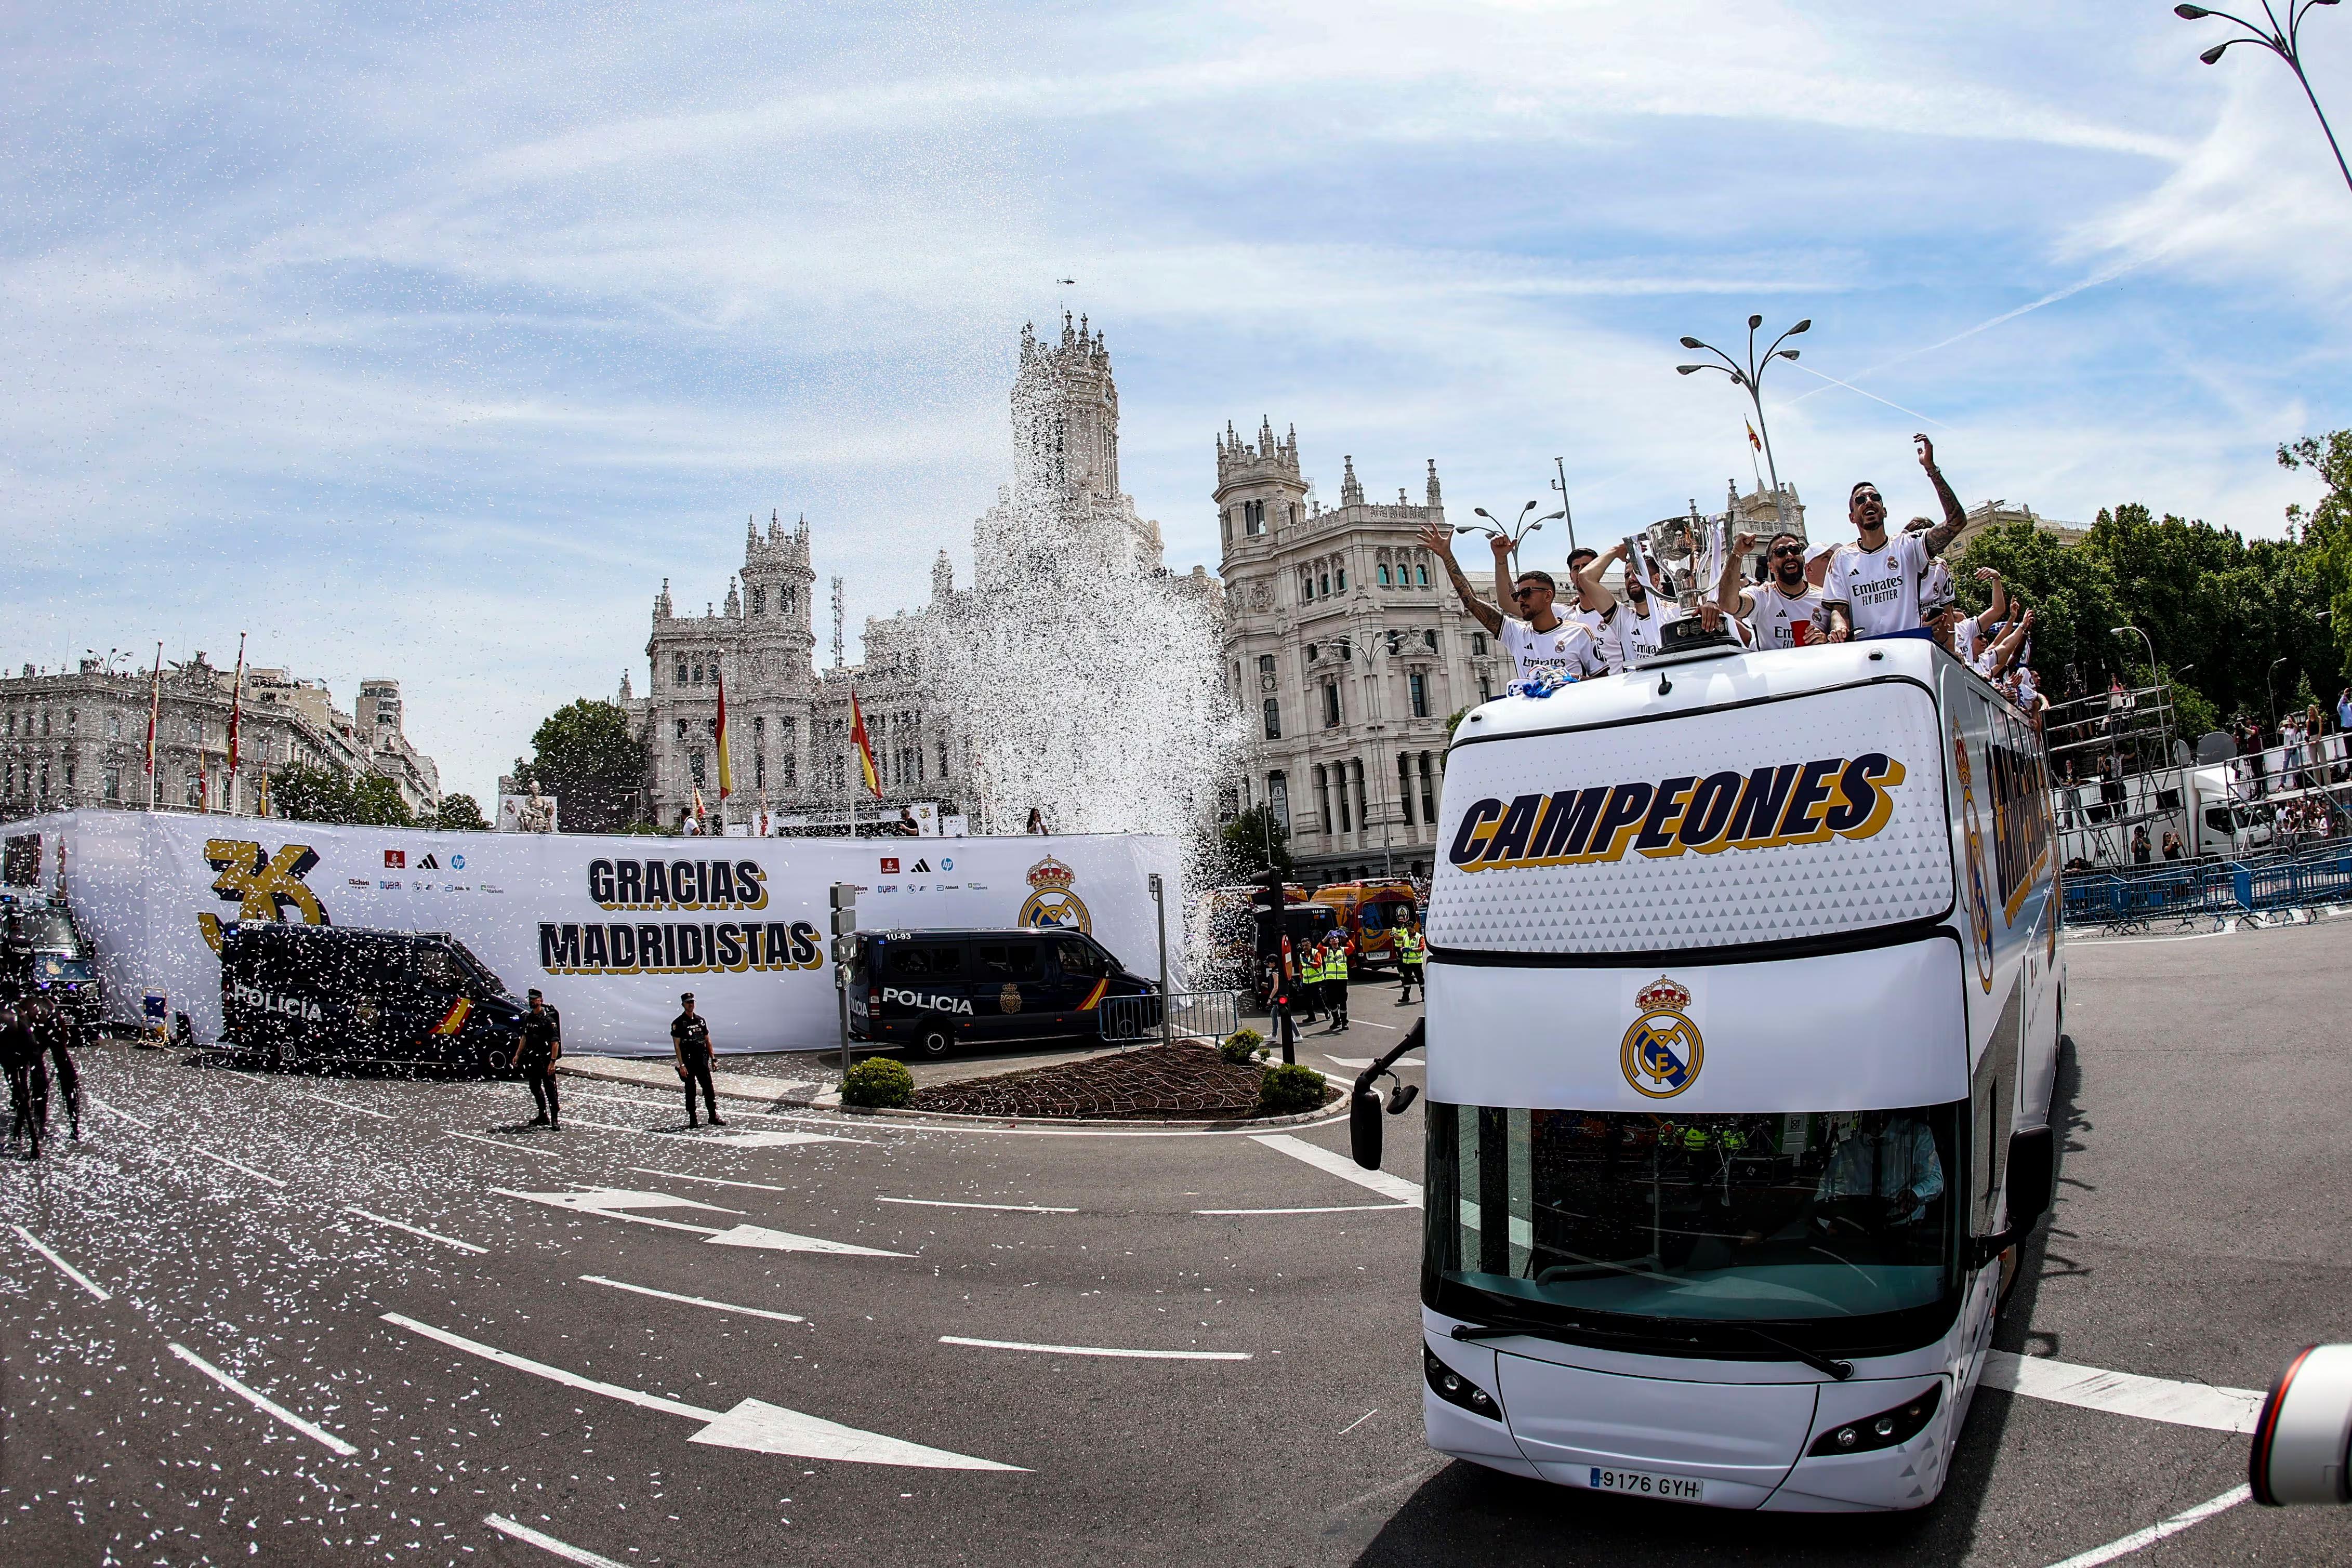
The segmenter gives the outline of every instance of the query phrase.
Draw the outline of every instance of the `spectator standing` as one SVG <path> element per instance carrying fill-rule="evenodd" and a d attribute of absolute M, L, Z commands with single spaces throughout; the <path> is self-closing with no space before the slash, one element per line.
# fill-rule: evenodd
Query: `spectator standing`
<path fill-rule="evenodd" d="M 2305 781 L 2303 772 L 2305 732 L 2303 716 L 2291 711 L 2281 727 L 2282 762 L 2280 771 L 2280 785 L 2283 789 L 2301 789 Z"/>
<path fill-rule="evenodd" d="M 1422 932 L 1408 919 L 1399 929 L 1395 939 L 1401 982 L 1397 1006 L 1407 1006 L 1412 1000 L 1412 992 L 1418 986 L 1423 988 L 1424 1003 L 1426 995 L 1423 980 L 1424 943 Z"/>
<path fill-rule="evenodd" d="M 2243 765 L 2243 776 L 2251 787 L 2252 798 L 2260 800 L 2267 792 L 2267 769 L 2263 734 L 2260 727 L 2248 717 L 2241 722 L 2239 733 L 2239 746 Z"/>
<path fill-rule="evenodd" d="M 717 1110 L 711 1072 L 713 1048 L 709 1024 L 697 1011 L 695 996 L 691 991 L 681 994 L 681 1013 L 672 1020 L 671 1034 L 677 1071 L 684 1086 L 689 1128 L 698 1126 L 695 1093 L 698 1084 L 711 1126 L 725 1125 Z"/>
<path fill-rule="evenodd" d="M 2152 858 L 2152 849 L 2146 823 L 2141 823 L 2135 828 L 2131 846 L 2132 859 L 2137 865 L 2147 865 Z"/>
<path fill-rule="evenodd" d="M 32 1070 L 39 1056 L 39 1047 L 20 1008 L 0 1015 L 5 1021 L 0 1024 L 0 1069 L 6 1072 L 12 1113 L 9 1140 L 12 1144 L 22 1138 L 29 1141 L 26 1158 L 39 1158 L 40 1128 L 32 1100 Z"/>
<path fill-rule="evenodd" d="M 2181 841 L 2174 831 L 2168 830 L 2163 836 L 2162 852 L 2164 860 L 2168 862 L 2178 862 L 2183 858 L 2184 849 Z"/>
<path fill-rule="evenodd" d="M 2336 707 L 2337 727 L 2339 731 L 2352 731 L 2352 685 L 2347 685 L 2340 694 Z"/>

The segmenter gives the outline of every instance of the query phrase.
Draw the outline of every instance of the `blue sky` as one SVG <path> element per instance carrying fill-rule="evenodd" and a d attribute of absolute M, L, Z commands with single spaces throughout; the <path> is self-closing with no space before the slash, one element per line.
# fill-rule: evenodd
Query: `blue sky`
<path fill-rule="evenodd" d="M 2198 65 L 2211 33 L 2158 5 L 1561 4 L 697 5 L 19 7 L 0 25 L 13 92 L 0 107 L 0 519 L 16 580 L 0 659 L 58 665 L 88 647 L 234 652 L 326 677 L 347 706 L 362 674 L 401 677 L 412 731 L 454 787 L 484 795 L 546 710 L 642 673 L 650 597 L 667 575 L 682 609 L 722 597 L 746 514 L 809 515 L 822 573 L 847 576 L 851 622 L 919 602 L 941 545 L 968 576 L 971 522 L 1010 472 L 1004 393 L 1021 322 L 1082 308 L 1108 331 L 1122 392 L 1123 478 L 1181 567 L 1216 560 L 1213 434 L 1296 423 L 1307 466 L 1330 500 L 1347 453 L 1375 498 L 1439 465 L 1451 507 L 1517 511 L 1566 457 L 1580 524 L 1611 538 L 1748 473 L 1737 392 L 1718 378 L 1676 378 L 1678 335 L 1733 340 L 1748 310 L 1816 324 L 1767 395 L 1779 462 L 1825 525 L 1854 477 L 1880 479 L 1901 511 L 1930 508 L 1906 437 L 1928 430 L 1965 501 L 2000 497 L 2069 519 L 2128 498 L 2260 534 L 2310 489 L 2271 459 L 2278 441 L 2351 423 L 2352 203 L 2285 68 L 2255 51 Z M 2314 83 L 2352 128 L 2352 18 L 2322 10 L 2306 33 Z"/>

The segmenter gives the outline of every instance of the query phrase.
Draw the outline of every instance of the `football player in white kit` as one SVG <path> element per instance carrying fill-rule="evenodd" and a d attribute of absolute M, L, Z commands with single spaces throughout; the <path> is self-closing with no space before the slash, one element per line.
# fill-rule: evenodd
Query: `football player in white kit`
<path fill-rule="evenodd" d="M 1885 502 L 1874 483 L 1858 482 L 1850 492 L 1849 517 L 1858 532 L 1858 544 L 1834 554 L 1822 591 L 1828 612 L 1828 640 L 1834 642 L 1901 633 L 1923 634 L 1920 603 L 1921 581 L 1933 559 L 1965 525 L 1966 514 L 1935 462 L 1932 443 L 1925 434 L 1914 434 L 1919 447 L 1918 461 L 1937 490 L 1946 520 L 1923 531 L 1888 538 Z"/>
<path fill-rule="evenodd" d="M 1756 535 L 1742 532 L 1735 538 L 1716 591 L 1716 603 L 1725 613 L 1747 621 L 1754 629 L 1758 646 L 1767 649 L 1786 649 L 1819 640 L 1815 624 L 1823 601 L 1821 591 L 1807 580 L 1805 544 L 1795 533 L 1784 530 L 1770 536 L 1767 549 L 1768 574 L 1764 582 L 1746 587 L 1738 582 L 1739 564 L 1759 541 Z"/>
<path fill-rule="evenodd" d="M 1420 530 L 1421 542 L 1439 558 L 1467 612 L 1501 643 L 1513 660 L 1517 678 L 1526 680 L 1539 668 L 1556 668 L 1571 680 L 1609 673 L 1589 628 L 1555 613 L 1556 583 L 1547 571 L 1524 571 L 1515 580 L 1507 575 L 1511 541 L 1498 533 L 1492 538 L 1497 591 L 1519 613 L 1507 616 L 1476 596 L 1453 553 L 1451 529 L 1433 523 Z"/>
<path fill-rule="evenodd" d="M 1659 651 L 1664 625 L 1684 618 L 1684 612 L 1656 584 L 1646 584 L 1628 557 L 1627 544 L 1621 542 L 1602 556 L 1580 549 L 1570 558 L 1570 570 L 1584 612 L 1575 618 L 1591 627 L 1612 672 L 1641 664 Z M 1602 574 L 1612 562 L 1625 560 L 1622 601 L 1601 581 Z"/>

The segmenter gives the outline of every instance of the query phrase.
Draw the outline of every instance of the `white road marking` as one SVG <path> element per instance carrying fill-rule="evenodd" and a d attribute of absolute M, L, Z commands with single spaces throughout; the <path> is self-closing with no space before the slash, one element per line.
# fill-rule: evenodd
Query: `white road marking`
<path fill-rule="evenodd" d="M 695 1142 L 728 1147 L 747 1148 L 776 1147 L 835 1142 L 869 1142 L 869 1140 L 853 1140 L 823 1134 L 761 1129 L 747 1129 L 740 1131 L 726 1131 L 697 1138 Z"/>
<path fill-rule="evenodd" d="M 645 1174 L 700 1183 L 774 1192 L 786 1192 L 791 1189 L 776 1186 L 642 1167 L 630 1167 L 633 1174 Z"/>
<path fill-rule="evenodd" d="M 1079 1212 L 1077 1208 L 1012 1204 L 996 1204 L 883 1197 L 877 1195 L 876 1201 L 889 1204 L 1046 1214 L 1074 1214 Z"/>
<path fill-rule="evenodd" d="M 485 1523 L 498 1531 L 585 1568 L 625 1568 L 622 1564 L 614 1560 L 570 1544 L 517 1521 L 492 1513 L 485 1517 Z"/>
<path fill-rule="evenodd" d="M 1355 1059 L 1326 1055 L 1326 1060 L 1342 1067 L 1360 1071 L 1371 1065 L 1374 1058 Z M 1399 1059 L 1394 1065 L 1418 1067 L 1426 1065 L 1424 1059 L 1409 1056 Z"/>
<path fill-rule="evenodd" d="M 1357 1418 L 1340 1430 L 1335 1436 L 1344 1436 L 1357 1427 L 1377 1412 L 1377 1406 Z"/>
<path fill-rule="evenodd" d="M 668 1138 L 675 1136 L 673 1132 L 654 1128 L 635 1127 L 583 1119 L 576 1116 L 571 1119 L 572 1125 L 577 1126 Z"/>
<path fill-rule="evenodd" d="M 2204 1520 L 2250 1500 L 2250 1488 L 2243 1483 L 2225 1493 L 2165 1521 L 2054 1564 L 2050 1568 L 2095 1568 L 2192 1527 Z"/>
<path fill-rule="evenodd" d="M 1418 1207 L 1418 1204 L 1403 1203 L 1390 1203 L 1375 1205 L 1289 1207 L 1199 1209 L 1192 1211 L 1194 1215 L 1224 1217 L 1236 1216 L 1318 1214 L 1368 1212 L 1391 1212 L 1411 1210 Z"/>
<path fill-rule="evenodd" d="M 12 1227 L 26 1244 L 41 1255 L 61 1272 L 100 1301 L 110 1301 L 110 1293 L 82 1274 L 38 1239 L 21 1224 Z"/>
<path fill-rule="evenodd" d="M 561 1368 L 524 1358 L 396 1313 L 384 1313 L 382 1320 L 465 1353 L 568 1386 L 650 1409 L 707 1423 L 688 1441 L 801 1458 L 926 1468 L 1010 1471 L 1020 1469 L 850 1427 L 751 1398 L 722 1413 L 584 1377 Z"/>
<path fill-rule="evenodd" d="M 351 1112 L 387 1120 L 395 1119 L 389 1113 L 357 1105 L 333 1097 L 307 1091 L 297 1091 L 296 1094 L 333 1105 Z"/>
<path fill-rule="evenodd" d="M 171 1343 L 170 1351 L 226 1389 L 239 1396 L 259 1409 L 317 1441 L 341 1456 L 350 1458 L 359 1452 L 353 1445 L 299 1416 L 242 1383 L 177 1343 Z"/>
<path fill-rule="evenodd" d="M 737 1215 L 738 1211 L 661 1194 L 615 1189 L 593 1189 L 557 1193 L 538 1193 L 492 1188 L 499 1195 L 629 1222 L 693 1233 L 713 1245 L 851 1256 L 907 1257 L 911 1254 L 832 1241 L 743 1223 L 723 1230 L 627 1212 L 637 1207 L 684 1207 Z"/>
<path fill-rule="evenodd" d="M 1403 1204 L 1420 1207 L 1423 1199 L 1422 1186 L 1380 1171 L 1368 1171 L 1356 1165 L 1351 1158 L 1286 1134 L 1253 1134 L 1255 1142 Z"/>
<path fill-rule="evenodd" d="M 2231 1433 L 2252 1434 L 2266 1396 L 2263 1392 L 2155 1378 L 1995 1351 L 1987 1353 L 1982 1385 L 2047 1401 L 2162 1422 Z"/>
<path fill-rule="evenodd" d="M 487 1254 L 489 1249 L 485 1247 L 437 1233 L 353 1207 L 346 1207 L 344 1211 L 373 1222 L 455 1248 L 478 1254 Z"/>
<path fill-rule="evenodd" d="M 106 1112 L 144 1130 L 153 1130 L 153 1124 L 131 1114 L 103 1102 L 92 1098 L 89 1103 L 95 1108 Z"/>
<path fill-rule="evenodd" d="M 284 1180 L 259 1171 L 197 1145 L 194 1151 L 205 1157 L 275 1186 L 284 1188 L 288 1185 Z"/>
<path fill-rule="evenodd" d="M 448 1129 L 446 1136 L 484 1144 L 509 1152 L 522 1153 L 541 1157 L 565 1158 L 567 1155 L 558 1150 L 532 1148 L 509 1140 L 491 1137 Z"/>
<path fill-rule="evenodd" d="M 1226 1362 L 1252 1360 L 1252 1353 L 1184 1350 L 1166 1350 L 1091 1347 L 1035 1343 L 942 1335 L 938 1343 L 970 1347 L 1092 1357 L 1214 1361 Z"/>
<path fill-rule="evenodd" d="M 593 1275 L 579 1276 L 582 1281 L 647 1296 L 731 1312 L 796 1323 L 807 1322 L 803 1316 L 676 1293 Z"/>

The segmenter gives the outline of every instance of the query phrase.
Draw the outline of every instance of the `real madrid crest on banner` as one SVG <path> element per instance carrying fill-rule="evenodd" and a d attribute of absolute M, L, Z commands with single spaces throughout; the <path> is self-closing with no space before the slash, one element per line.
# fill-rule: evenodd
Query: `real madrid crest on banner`
<path fill-rule="evenodd" d="M 1017 919 L 1021 925 L 1043 929 L 1075 929 L 1084 933 L 1091 933 L 1091 917 L 1086 905 L 1071 889 L 1076 874 L 1071 868 L 1050 854 L 1028 869 L 1026 879 L 1034 891 L 1021 907 Z"/>
<path fill-rule="evenodd" d="M 1627 1082 L 1638 1092 L 1652 1098 L 1668 1098 L 1679 1094 L 1695 1082 L 1702 1067 L 1704 1048 L 1698 1029 L 1683 1012 L 1690 1004 L 1692 995 L 1686 988 L 1663 976 L 1637 994 L 1636 1004 L 1641 1012 L 1625 1034 L 1621 1050 L 1621 1066 Z"/>

